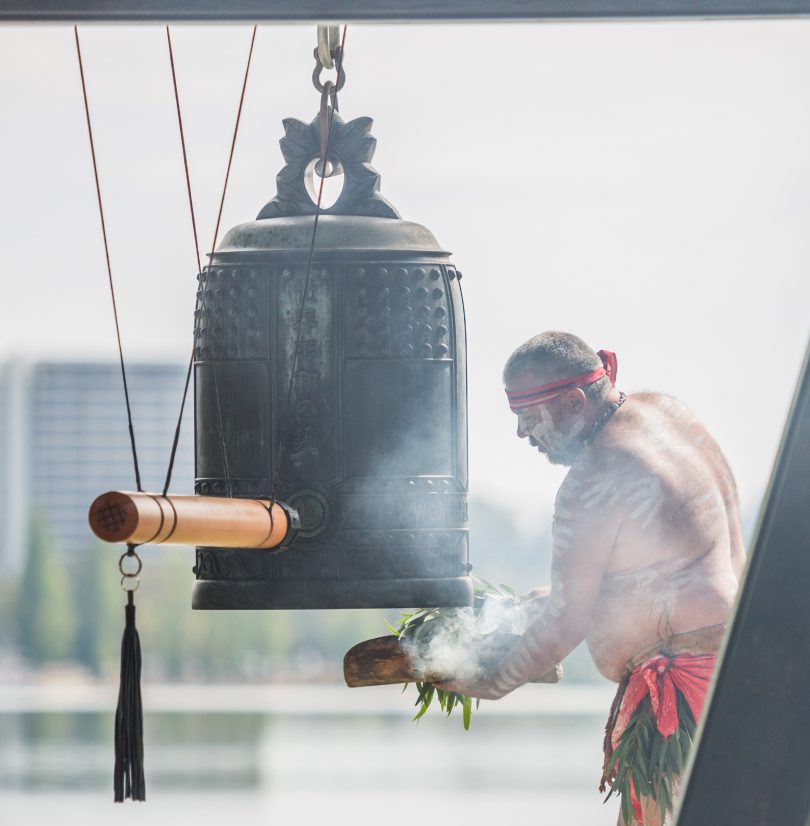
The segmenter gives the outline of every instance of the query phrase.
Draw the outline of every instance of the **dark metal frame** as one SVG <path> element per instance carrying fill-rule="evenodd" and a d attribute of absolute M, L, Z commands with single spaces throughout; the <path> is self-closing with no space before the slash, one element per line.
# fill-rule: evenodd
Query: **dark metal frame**
<path fill-rule="evenodd" d="M 680 807 L 678 826 L 726 826 L 770 824 L 797 826 L 807 823 L 810 810 L 810 714 L 807 709 L 807 687 L 810 683 L 810 447 L 810 361 L 805 360 L 748 565 L 748 570 Z M 810 15 L 810 0 L 342 0 L 63 0 L 0 0 L 0 22 L 68 21 L 72 22 L 197 21 L 329 21 L 540 20 L 797 17 Z"/>
<path fill-rule="evenodd" d="M 219 0 L 0 0 L 0 21 L 136 22 L 173 20 L 178 21 L 341 21 L 518 20 L 645 19 L 666 18 L 789 17 L 810 15 L 810 0 Z"/>
<path fill-rule="evenodd" d="M 808 349 L 755 537 L 746 576 L 704 721 L 677 821 L 680 826 L 726 826 L 770 824 L 805 826 L 810 812 L 810 713 L 806 704 L 810 682 L 810 408 L 810 353 Z"/>

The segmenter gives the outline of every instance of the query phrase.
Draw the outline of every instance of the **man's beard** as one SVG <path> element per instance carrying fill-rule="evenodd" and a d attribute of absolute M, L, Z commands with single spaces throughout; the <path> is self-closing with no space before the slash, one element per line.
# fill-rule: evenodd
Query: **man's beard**
<path fill-rule="evenodd" d="M 540 446 L 551 464 L 565 466 L 571 466 L 584 446 L 581 435 L 585 422 L 581 420 L 573 424 L 568 434 L 563 434 L 549 421 L 541 420 L 532 431 L 529 438 L 530 443 L 536 447 Z"/>

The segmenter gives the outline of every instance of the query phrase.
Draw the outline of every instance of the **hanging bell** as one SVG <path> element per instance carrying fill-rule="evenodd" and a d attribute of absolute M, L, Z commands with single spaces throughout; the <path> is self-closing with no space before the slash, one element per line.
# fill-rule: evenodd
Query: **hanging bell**
<path fill-rule="evenodd" d="M 472 584 L 468 575 L 466 374 L 465 327 L 458 271 L 427 228 L 403 219 L 379 191 L 379 175 L 370 165 L 376 143 L 367 117 L 345 122 L 330 109 L 331 129 L 325 158 L 320 116 L 309 123 L 287 118 L 281 147 L 286 164 L 277 177 L 277 194 L 252 221 L 230 229 L 200 275 L 195 326 L 196 493 L 201 496 L 231 496 L 284 502 L 300 515 L 300 530 L 284 551 L 197 547 L 194 609 L 267 609 L 459 606 L 472 604 Z M 343 188 L 333 206 L 315 211 L 318 173 L 342 174 Z"/>

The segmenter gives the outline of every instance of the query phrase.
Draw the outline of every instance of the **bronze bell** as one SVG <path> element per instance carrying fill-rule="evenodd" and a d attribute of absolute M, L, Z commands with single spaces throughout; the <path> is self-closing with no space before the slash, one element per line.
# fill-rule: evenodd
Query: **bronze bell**
<path fill-rule="evenodd" d="M 379 175 L 370 164 L 376 145 L 367 117 L 345 122 L 333 113 L 326 167 L 343 173 L 344 186 L 335 204 L 315 214 L 312 179 L 321 151 L 321 121 L 285 120 L 281 146 L 286 164 L 277 177 L 277 194 L 252 221 L 230 229 L 200 276 L 195 327 L 196 494 L 282 500 L 300 514 L 300 531 L 284 551 L 197 547 L 193 607 L 197 609 L 343 608 L 471 605 L 473 589 L 468 575 L 466 367 L 465 325 L 459 274 L 428 228 L 404 220 L 379 191 Z"/>

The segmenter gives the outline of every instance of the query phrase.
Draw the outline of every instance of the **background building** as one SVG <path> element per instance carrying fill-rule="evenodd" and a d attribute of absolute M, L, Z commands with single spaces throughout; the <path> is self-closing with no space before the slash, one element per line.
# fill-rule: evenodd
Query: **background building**
<path fill-rule="evenodd" d="M 15 577 L 23 566 L 28 520 L 33 513 L 43 520 L 61 552 L 69 559 L 93 539 L 85 518 L 90 504 L 99 493 L 112 489 L 135 489 L 135 482 L 120 369 L 116 363 L 68 362 L 30 362 L 15 359 L 0 366 L 0 577 Z M 142 483 L 145 490 L 162 489 L 185 380 L 185 366 L 176 364 L 130 364 L 127 371 Z M 172 491 L 193 493 L 193 399 L 188 399 L 173 478 Z"/>

